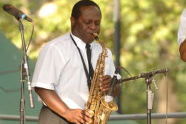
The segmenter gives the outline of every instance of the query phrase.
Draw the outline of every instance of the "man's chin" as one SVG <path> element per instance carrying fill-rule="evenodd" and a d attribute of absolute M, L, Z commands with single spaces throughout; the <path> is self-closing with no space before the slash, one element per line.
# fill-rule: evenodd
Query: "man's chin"
<path fill-rule="evenodd" d="M 89 33 L 89 34 L 86 35 L 86 38 L 84 34 L 84 39 L 86 43 L 90 43 L 94 41 L 95 40 L 95 36 L 94 35 Z"/>
<path fill-rule="evenodd" d="M 93 42 L 95 39 L 94 37 L 89 37 L 89 39 L 88 37 L 86 41 L 89 43 Z"/>
<path fill-rule="evenodd" d="M 87 40 L 86 43 L 91 43 L 95 40 Z"/>

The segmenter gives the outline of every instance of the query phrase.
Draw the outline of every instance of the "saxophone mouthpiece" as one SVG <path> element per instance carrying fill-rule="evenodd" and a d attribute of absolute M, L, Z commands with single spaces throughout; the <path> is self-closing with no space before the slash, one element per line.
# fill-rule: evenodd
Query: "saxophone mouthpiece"
<path fill-rule="evenodd" d="M 96 40 L 99 40 L 98 33 L 93 33 L 94 36 Z"/>

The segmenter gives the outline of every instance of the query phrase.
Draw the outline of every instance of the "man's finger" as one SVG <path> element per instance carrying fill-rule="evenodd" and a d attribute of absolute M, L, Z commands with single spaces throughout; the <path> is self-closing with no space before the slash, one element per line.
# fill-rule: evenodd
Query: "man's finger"
<path fill-rule="evenodd" d="M 111 76 L 107 75 L 103 76 L 102 79 L 103 81 L 111 79 Z"/>

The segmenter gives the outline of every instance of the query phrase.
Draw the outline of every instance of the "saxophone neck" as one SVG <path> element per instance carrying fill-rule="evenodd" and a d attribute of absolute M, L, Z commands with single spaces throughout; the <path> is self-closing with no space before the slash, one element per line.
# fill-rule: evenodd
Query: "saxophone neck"
<path fill-rule="evenodd" d="M 96 41 L 98 41 L 102 47 L 104 51 L 106 51 L 106 47 L 104 42 L 100 40 L 98 34 L 97 33 L 93 33 L 94 36 Z"/>
<path fill-rule="evenodd" d="M 99 41 L 98 33 L 93 33 L 95 40 Z"/>

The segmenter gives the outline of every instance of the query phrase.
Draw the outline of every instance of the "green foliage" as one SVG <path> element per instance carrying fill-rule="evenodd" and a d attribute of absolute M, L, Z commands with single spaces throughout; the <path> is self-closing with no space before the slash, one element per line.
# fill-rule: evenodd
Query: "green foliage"
<path fill-rule="evenodd" d="M 173 82 L 173 92 L 176 94 L 178 102 L 181 103 L 181 109 L 178 111 L 184 111 L 186 107 L 185 91 L 186 73 L 186 64 L 180 60 L 179 56 L 177 40 L 177 31 L 179 23 L 179 19 L 182 11 L 186 5 L 186 0 L 120 0 L 121 2 L 121 40 L 121 65 L 128 69 L 134 76 L 142 72 L 145 72 L 166 67 L 170 70 L 167 78 Z M 62 34 L 70 30 L 70 19 L 71 9 L 76 0 L 57 0 L 47 1 L 41 0 L 39 1 L 35 0 L 31 1 L 23 0 L 11 1 L 3 0 L 0 4 L 1 6 L 6 2 L 13 4 L 21 9 L 23 9 L 31 15 L 34 20 L 35 28 L 35 32 L 34 39 L 31 45 L 30 53 L 30 57 L 35 58 L 37 57 L 39 49 L 43 43 L 47 42 L 53 38 Z M 121 98 L 122 110 L 125 113 L 145 113 L 146 99 L 146 88 L 144 80 L 138 80 L 122 86 L 122 94 Z M 101 7 L 103 18 L 102 17 L 101 40 L 105 41 L 108 47 L 114 52 L 113 41 L 114 27 L 113 14 L 114 2 L 109 0 L 95 0 Z M 15 20 L 12 23 L 12 18 L 0 10 L 1 15 L 0 24 L 0 28 L 4 33 L 17 47 L 21 48 L 19 32 L 17 28 L 17 24 Z M 49 15 L 43 16 L 39 16 L 42 7 L 46 6 L 48 3 L 57 8 Z M 121 76 L 127 77 L 124 72 Z M 30 35 L 28 30 L 26 37 Z M 179 122 L 179 124 L 183 124 L 185 122 Z M 26 9 L 22 7 L 26 5 Z"/>

